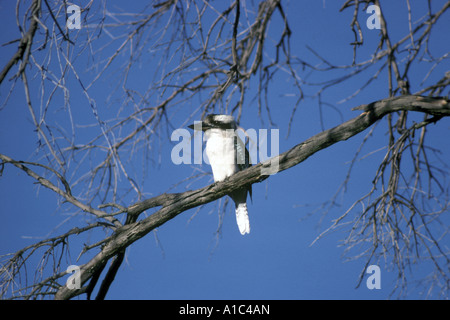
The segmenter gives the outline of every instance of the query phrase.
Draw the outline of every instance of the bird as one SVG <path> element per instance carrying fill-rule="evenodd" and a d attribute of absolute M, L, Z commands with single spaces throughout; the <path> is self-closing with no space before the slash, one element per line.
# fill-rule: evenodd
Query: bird
<path fill-rule="evenodd" d="M 222 114 L 209 114 L 202 121 L 188 127 L 195 130 L 200 130 L 204 132 L 206 139 L 206 151 L 212 170 L 215 182 L 222 181 L 235 173 L 251 166 L 251 162 L 248 150 L 245 145 L 236 133 L 237 124 L 233 116 Z M 235 204 L 236 221 L 240 232 L 243 235 L 250 233 L 250 225 L 247 206 L 247 193 L 252 197 L 252 191 L 251 186 L 244 186 L 229 194 Z"/>

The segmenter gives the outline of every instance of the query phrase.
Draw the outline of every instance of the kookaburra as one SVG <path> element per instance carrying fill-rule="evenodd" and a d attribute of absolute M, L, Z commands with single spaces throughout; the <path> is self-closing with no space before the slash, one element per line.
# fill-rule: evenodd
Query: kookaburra
<path fill-rule="evenodd" d="M 249 154 L 242 141 L 236 133 L 237 125 L 233 117 L 229 115 L 214 114 L 210 114 L 202 121 L 188 127 L 195 130 L 201 130 L 205 133 L 206 139 L 206 151 L 212 170 L 215 182 L 221 181 L 237 172 L 251 166 L 250 161 Z M 251 185 L 240 188 L 229 195 L 235 203 L 235 208 L 237 224 L 241 234 L 243 235 L 250 232 L 250 226 L 246 201 L 248 192 L 251 195 Z"/>

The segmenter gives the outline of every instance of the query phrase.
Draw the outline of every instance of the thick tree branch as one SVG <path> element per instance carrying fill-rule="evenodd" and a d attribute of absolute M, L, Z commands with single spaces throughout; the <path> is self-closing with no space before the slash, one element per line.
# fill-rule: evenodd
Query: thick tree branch
<path fill-rule="evenodd" d="M 174 194 L 166 194 L 134 204 L 126 211 L 136 219 L 139 214 L 148 209 L 157 206 L 163 206 L 160 210 L 144 219 L 118 228 L 115 232 L 106 242 L 101 252 L 96 255 L 93 259 L 81 267 L 81 282 L 86 283 L 105 262 L 118 254 L 131 244 L 184 211 L 216 200 L 245 185 L 263 181 L 269 177 L 263 173 L 270 167 L 271 160 L 266 161 L 239 172 L 222 182 L 215 183 L 200 189 Z M 439 117 L 450 116 L 450 104 L 448 99 L 409 95 L 407 96 L 395 97 L 382 100 L 354 108 L 354 110 L 365 110 L 362 114 L 338 126 L 320 133 L 310 138 L 278 156 L 278 172 L 286 170 L 302 162 L 317 152 L 330 146 L 340 141 L 346 140 L 366 129 L 388 114 L 399 111 L 410 111 L 421 112 Z M 70 290 L 65 286 L 60 288 L 55 297 L 57 299 L 68 299 L 79 294 L 76 290 Z"/>

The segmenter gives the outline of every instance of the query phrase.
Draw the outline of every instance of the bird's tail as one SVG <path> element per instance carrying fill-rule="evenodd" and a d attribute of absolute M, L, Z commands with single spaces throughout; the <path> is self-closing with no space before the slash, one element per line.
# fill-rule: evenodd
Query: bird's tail
<path fill-rule="evenodd" d="M 237 224 L 241 234 L 244 235 L 247 233 L 250 233 L 250 225 L 247 208 L 247 204 L 245 203 L 238 203 L 236 207 L 236 216 Z"/>

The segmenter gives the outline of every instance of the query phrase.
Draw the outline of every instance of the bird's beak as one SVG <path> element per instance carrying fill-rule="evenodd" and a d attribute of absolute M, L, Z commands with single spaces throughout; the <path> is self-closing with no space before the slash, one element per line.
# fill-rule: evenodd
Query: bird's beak
<path fill-rule="evenodd" d="M 202 131 L 204 131 L 210 128 L 211 128 L 211 126 L 204 122 L 203 122 L 200 121 L 190 125 L 187 127 L 194 130 L 199 129 Z"/>

